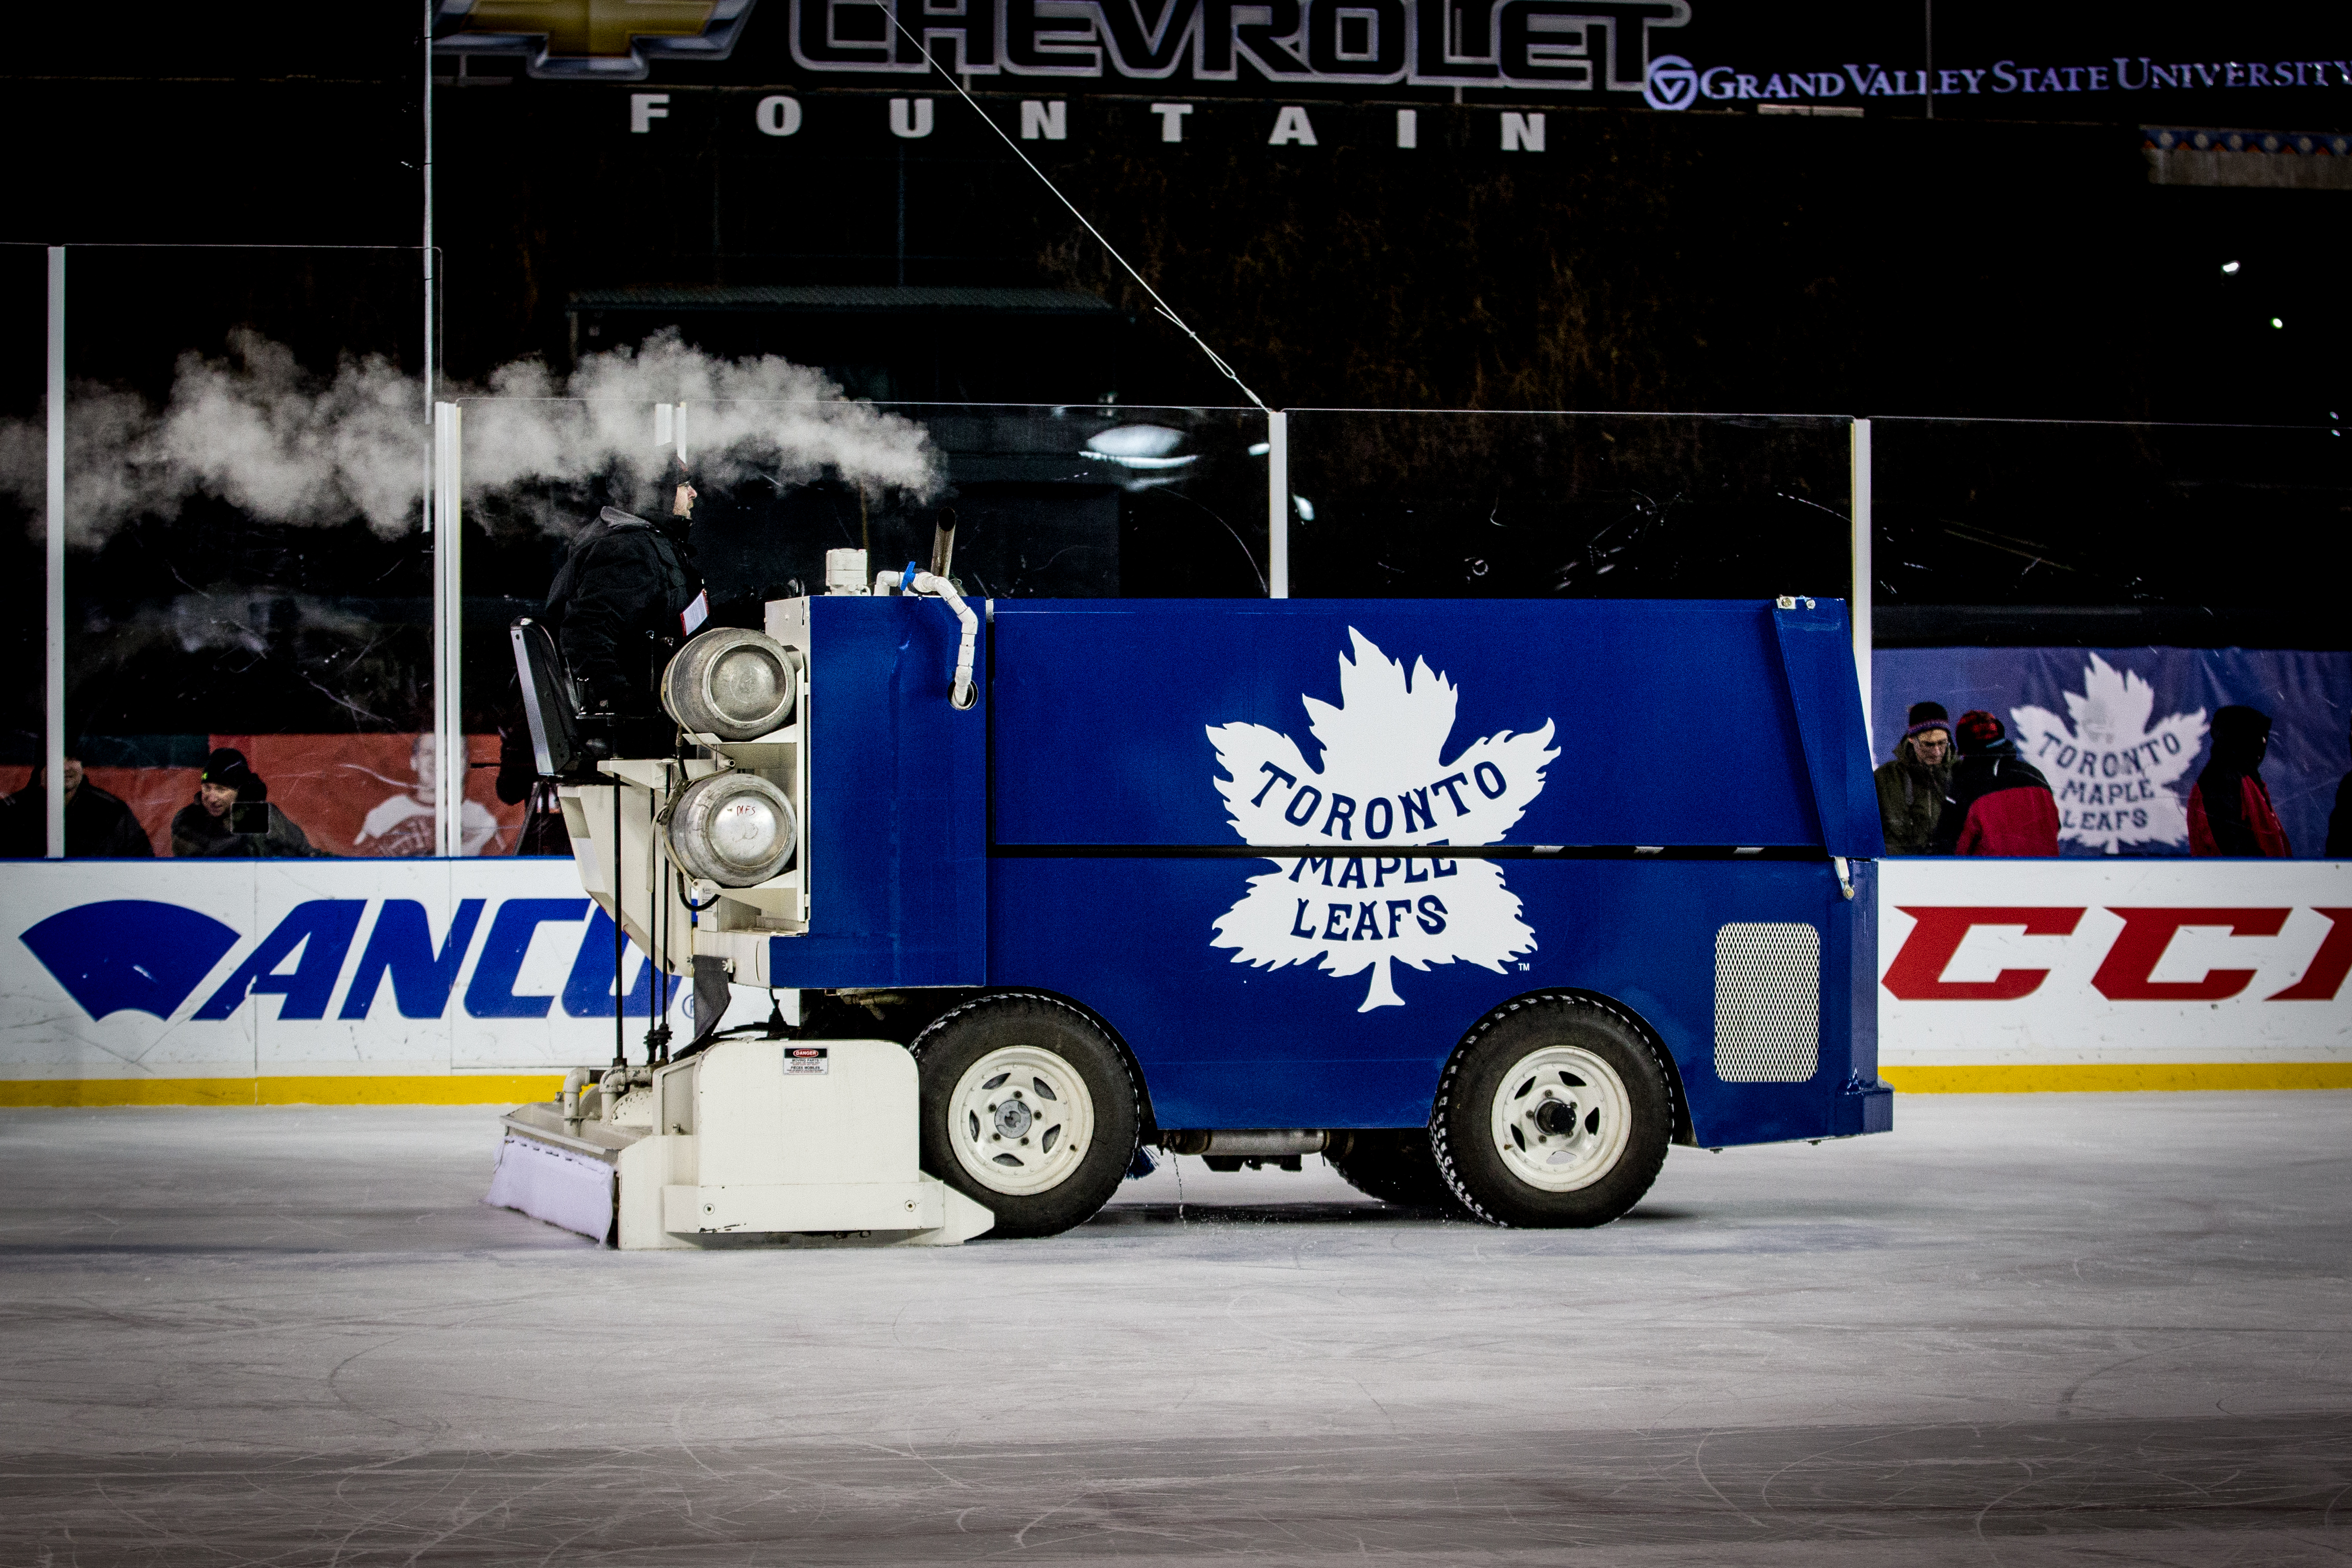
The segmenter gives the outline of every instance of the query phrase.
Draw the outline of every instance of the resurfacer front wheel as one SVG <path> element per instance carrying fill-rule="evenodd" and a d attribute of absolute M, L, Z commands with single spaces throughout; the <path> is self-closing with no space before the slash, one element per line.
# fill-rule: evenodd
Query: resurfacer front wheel
<path fill-rule="evenodd" d="M 1137 1092 L 1123 1057 L 1099 1029 L 1077 1010 L 1044 997 L 1010 995 L 981 998 L 948 1013 L 925 1029 L 912 1044 L 920 1074 L 921 1147 L 923 1168 L 993 1211 L 996 1237 L 1038 1237 L 1057 1233 L 1089 1218 L 1116 1190 L 1134 1156 L 1140 1118 Z"/>
<path fill-rule="evenodd" d="M 1432 1151 L 1450 1189 L 1471 1213 L 1494 1224 L 1520 1228 L 1580 1228 L 1603 1225 L 1628 1211 L 1653 1185 L 1671 1140 L 1674 1119 L 1671 1081 L 1649 1040 L 1631 1020 L 1603 1004 L 1580 998 L 1550 996 L 1512 1003 L 1484 1020 L 1457 1051 L 1442 1082 L 1432 1126 Z"/>

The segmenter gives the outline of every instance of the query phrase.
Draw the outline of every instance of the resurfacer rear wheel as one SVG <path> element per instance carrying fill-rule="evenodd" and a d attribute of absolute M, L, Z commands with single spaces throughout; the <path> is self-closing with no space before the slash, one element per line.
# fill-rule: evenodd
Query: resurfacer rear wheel
<path fill-rule="evenodd" d="M 911 1046 L 920 1074 L 922 1167 L 994 1212 L 996 1237 L 1040 1237 L 1057 1233 L 1089 1218 L 1117 1189 L 1134 1156 L 1140 1119 L 1134 1081 L 1117 1048 L 1094 1022 L 1066 1004 L 1037 996 L 1006 995 L 981 998 L 944 1015 L 923 1030 Z"/>
<path fill-rule="evenodd" d="M 1468 1211 L 1490 1223 L 1517 1228 L 1584 1228 L 1607 1224 L 1630 1209 L 1653 1185 L 1671 1141 L 1674 1117 L 1671 1079 L 1646 1035 L 1629 1019 L 1602 1003 L 1573 997 L 1540 996 L 1510 1004 L 1482 1021 L 1455 1054 L 1443 1079 L 1432 1124 L 1432 1147 L 1439 1171 Z"/>

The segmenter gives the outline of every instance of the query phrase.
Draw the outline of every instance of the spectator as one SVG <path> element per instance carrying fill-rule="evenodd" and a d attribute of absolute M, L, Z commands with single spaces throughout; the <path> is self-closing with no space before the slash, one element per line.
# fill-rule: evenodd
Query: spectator
<path fill-rule="evenodd" d="M 267 784 L 252 772 L 243 753 L 225 747 L 212 751 L 199 779 L 196 799 L 175 814 L 172 823 L 173 854 L 182 858 L 326 858 L 329 852 L 311 846 L 302 830 L 274 805 L 268 803 Z M 261 807 L 266 831 L 240 833 L 234 807 Z"/>
<path fill-rule="evenodd" d="M 83 760 L 68 748 L 61 770 L 65 791 L 65 854 L 67 858 L 153 858 L 153 845 L 127 803 L 88 781 Z M 42 858 L 47 849 L 47 806 L 44 768 L 37 768 L 26 788 L 8 797 L 0 810 L 0 855 L 14 858 Z"/>
<path fill-rule="evenodd" d="M 2326 859 L 2352 859 L 2352 773 L 2347 773 L 2340 781 L 2334 806 L 2329 820 L 2325 849 Z"/>
<path fill-rule="evenodd" d="M 1943 800 L 1949 789 L 1952 771 L 1950 723 L 1946 708 L 1935 702 L 1919 702 L 1908 708 L 1906 732 L 1895 747 L 1891 762 L 1880 766 L 1874 774 L 1887 851 L 1891 856 L 1931 853 Z"/>
<path fill-rule="evenodd" d="M 1974 709 L 1961 716 L 1955 731 L 1959 755 L 1936 832 L 1937 852 L 1991 856 L 2055 856 L 2058 852 L 2059 815 L 2049 785 L 2040 771 L 2018 754 L 2001 722 L 1989 712 Z"/>
<path fill-rule="evenodd" d="M 2188 816 L 2190 852 L 2196 856 L 2291 857 L 2292 849 L 2258 769 L 2266 754 L 2272 718 L 2252 707 L 2233 705 L 2221 707 L 2213 716 L 2211 753 L 2189 797 Z"/>
<path fill-rule="evenodd" d="M 360 847 L 376 841 L 374 852 L 385 856 L 431 856 L 436 851 L 437 738 L 430 734 L 420 734 L 412 744 L 413 789 L 387 798 L 369 811 L 355 841 Z M 479 855 L 499 829 L 496 818 L 484 804 L 460 796 L 461 840 L 459 853 L 467 856 Z"/>
<path fill-rule="evenodd" d="M 0 795 L 0 859 L 40 859 L 46 852 L 46 815 L 38 793 L 39 771 L 37 768 L 32 782 L 24 790 Z"/>

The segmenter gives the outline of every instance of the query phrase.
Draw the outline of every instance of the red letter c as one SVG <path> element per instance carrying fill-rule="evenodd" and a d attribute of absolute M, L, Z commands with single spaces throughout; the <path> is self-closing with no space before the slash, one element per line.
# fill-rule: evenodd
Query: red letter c
<path fill-rule="evenodd" d="M 2181 926 L 2225 926 L 2236 936 L 2271 936 L 2279 934 L 2291 910 L 2284 908 L 2110 908 L 2126 922 L 2092 981 L 2094 988 L 2111 1000 L 2213 1001 L 2236 996 L 2251 983 L 2254 969 L 2213 969 L 2196 981 L 2156 982 L 2148 977 Z"/>
<path fill-rule="evenodd" d="M 2048 969 L 2002 969 L 1993 980 L 1982 982 L 1946 982 L 1941 977 L 1972 926 L 2021 926 L 2027 936 L 2071 936 L 2085 911 L 2081 907 L 1901 907 L 1917 922 L 1881 982 L 1900 999 L 2003 1001 L 2019 999 L 2034 992 L 2047 977 Z"/>

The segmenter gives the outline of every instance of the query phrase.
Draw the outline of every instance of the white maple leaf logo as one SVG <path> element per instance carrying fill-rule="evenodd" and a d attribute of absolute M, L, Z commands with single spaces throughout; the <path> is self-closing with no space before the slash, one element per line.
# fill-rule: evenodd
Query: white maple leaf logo
<path fill-rule="evenodd" d="M 1425 971 L 1431 965 L 1468 961 L 1502 973 L 1504 962 L 1538 946 L 1496 861 L 1380 855 L 1379 848 L 1494 844 L 1508 831 L 1544 787 L 1546 767 L 1558 757 L 1549 719 L 1534 733 L 1504 732 L 1476 740 L 1449 760 L 1444 756 L 1459 703 L 1454 685 L 1418 658 L 1411 673 L 1352 627 L 1353 659 L 1339 657 L 1339 706 L 1302 695 L 1322 765 L 1313 768 L 1289 736 L 1263 726 L 1237 722 L 1207 729 L 1223 775 L 1214 781 L 1236 832 L 1247 845 L 1325 846 L 1372 853 L 1271 859 L 1278 869 L 1252 878 L 1247 893 L 1214 923 L 1215 947 L 1236 949 L 1234 961 L 1273 969 L 1314 961 L 1334 977 L 1371 971 L 1362 1011 L 1405 1004 L 1393 988 L 1392 963 Z"/>
<path fill-rule="evenodd" d="M 2011 710 L 2019 750 L 2048 777 L 2061 811 L 2061 837 L 2114 855 L 2126 843 L 2187 844 L 2188 831 L 2184 797 L 2170 788 L 2182 779 L 2201 750 L 2208 726 L 2205 708 L 2152 722 L 2155 689 L 2133 671 L 2117 669 L 2093 653 L 2085 668 L 2082 693 L 2064 693 L 2072 722 L 2041 706 L 2024 706 Z"/>

